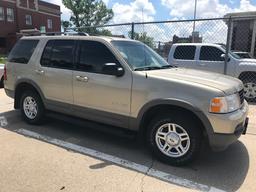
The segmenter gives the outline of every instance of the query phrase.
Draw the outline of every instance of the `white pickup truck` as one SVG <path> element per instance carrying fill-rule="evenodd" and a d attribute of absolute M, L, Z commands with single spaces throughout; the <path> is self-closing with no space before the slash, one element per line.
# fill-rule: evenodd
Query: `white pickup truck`
<path fill-rule="evenodd" d="M 0 88 L 3 88 L 4 76 L 4 64 L 0 64 Z"/>
<path fill-rule="evenodd" d="M 226 51 L 224 46 L 218 44 L 198 43 L 177 43 L 172 46 L 168 56 L 168 64 L 179 67 L 191 68 L 201 70 L 209 71 L 224 74 L 225 62 L 225 53 Z M 256 101 L 256 59 L 244 59 L 233 53 L 229 52 L 227 65 L 226 74 L 240 79 L 244 84 L 244 90 L 245 98 L 250 101 Z"/>

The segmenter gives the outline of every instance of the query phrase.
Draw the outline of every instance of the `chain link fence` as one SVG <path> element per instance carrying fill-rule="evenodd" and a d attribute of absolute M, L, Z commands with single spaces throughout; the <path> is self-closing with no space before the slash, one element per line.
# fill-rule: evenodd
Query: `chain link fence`
<path fill-rule="evenodd" d="M 169 60 L 169 64 L 175 61 L 176 64 L 181 67 L 186 67 L 210 71 L 226 74 L 240 79 L 244 82 L 245 88 L 245 96 L 248 100 L 256 98 L 256 64 L 254 60 L 248 58 L 256 58 L 256 17 L 254 16 L 239 17 L 237 16 L 228 15 L 223 18 L 200 19 L 192 20 L 177 20 L 154 22 L 147 22 L 127 23 L 101 26 L 78 28 L 66 29 L 66 31 L 73 30 L 81 32 L 85 32 L 91 35 L 100 35 L 134 39 L 143 42 L 153 49 L 160 55 L 168 61 L 168 55 L 174 44 L 181 43 L 205 43 L 201 48 L 196 44 L 190 45 L 189 48 L 180 49 L 179 58 L 175 60 L 175 51 L 170 55 L 173 59 Z M 194 56 L 190 58 L 185 57 L 190 55 Z"/>

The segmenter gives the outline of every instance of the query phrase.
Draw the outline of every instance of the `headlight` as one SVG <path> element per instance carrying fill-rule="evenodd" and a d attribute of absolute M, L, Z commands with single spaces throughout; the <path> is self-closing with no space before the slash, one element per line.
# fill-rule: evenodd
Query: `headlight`
<path fill-rule="evenodd" d="M 235 111 L 240 108 L 240 98 L 238 94 L 235 94 L 231 95 L 223 97 L 216 97 L 212 99 L 210 103 L 210 107 L 209 112 L 214 113 L 227 113 Z"/>

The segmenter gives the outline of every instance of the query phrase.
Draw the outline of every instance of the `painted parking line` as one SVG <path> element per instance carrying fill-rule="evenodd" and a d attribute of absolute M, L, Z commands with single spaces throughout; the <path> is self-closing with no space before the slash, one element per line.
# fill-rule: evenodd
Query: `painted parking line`
<path fill-rule="evenodd" d="M 24 129 L 19 129 L 15 131 L 23 135 L 44 141 L 73 151 L 103 160 L 114 163 L 114 164 L 119 165 L 123 167 L 128 168 L 158 179 L 174 184 L 185 187 L 191 189 L 200 190 L 198 191 L 215 192 L 224 192 L 223 190 L 195 182 L 179 177 L 176 176 L 165 172 L 154 169 L 147 166 L 135 163 L 131 161 L 127 160 L 111 155 L 104 153 L 88 148 L 84 147 L 71 143 L 61 140 L 53 138 L 31 131 Z"/>

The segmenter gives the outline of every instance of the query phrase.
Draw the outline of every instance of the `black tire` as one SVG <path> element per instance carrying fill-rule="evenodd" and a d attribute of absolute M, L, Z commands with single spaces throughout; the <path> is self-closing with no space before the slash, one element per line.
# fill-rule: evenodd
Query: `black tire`
<path fill-rule="evenodd" d="M 3 88 L 4 86 L 4 78 L 3 75 L 0 81 L 0 88 Z"/>
<path fill-rule="evenodd" d="M 201 130 L 197 121 L 192 118 L 189 118 L 187 115 L 183 114 L 177 114 L 173 116 L 171 111 L 162 115 L 160 115 L 153 119 L 150 124 L 148 128 L 148 143 L 153 153 L 159 160 L 171 165 L 179 166 L 187 164 L 191 162 L 197 157 L 199 153 L 201 148 L 202 134 Z M 190 140 L 190 144 L 187 148 L 187 152 L 186 152 L 181 156 L 177 157 L 169 156 L 163 153 L 159 148 L 156 142 L 156 136 L 157 130 L 163 125 L 167 123 L 171 123 L 176 124 L 180 126 L 186 131 L 188 136 Z M 171 149 L 174 151 L 175 153 L 175 149 Z"/>
<path fill-rule="evenodd" d="M 32 91 L 28 90 L 30 91 L 25 91 L 22 95 L 20 100 L 20 104 L 21 114 L 23 118 L 27 123 L 37 125 L 42 124 L 44 119 L 44 115 L 45 109 L 42 101 L 40 97 L 36 92 Z M 29 118 L 26 114 L 24 108 L 24 101 L 27 97 L 31 97 L 36 102 L 37 108 L 37 112 L 34 118 Z"/>
<path fill-rule="evenodd" d="M 256 79 L 253 77 L 245 77 L 241 79 L 244 85 L 244 95 L 245 99 L 249 102 L 255 102 L 256 100 Z M 253 85 L 251 86 L 255 87 L 255 91 L 254 89 L 250 89 L 248 88 L 248 84 Z M 254 92 L 254 97 L 253 95 Z"/>

